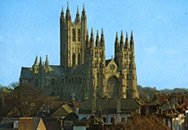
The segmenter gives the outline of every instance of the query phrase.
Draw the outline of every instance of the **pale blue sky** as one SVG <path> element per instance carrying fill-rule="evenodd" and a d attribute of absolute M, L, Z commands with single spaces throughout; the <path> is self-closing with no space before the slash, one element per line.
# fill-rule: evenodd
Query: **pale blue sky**
<path fill-rule="evenodd" d="M 68 1 L 73 21 L 75 19 L 76 11 L 78 6 L 81 13 L 83 3 L 84 3 L 87 16 L 87 22 L 89 31 L 93 27 L 95 34 L 98 29 L 100 33 L 103 27 L 106 44 L 106 58 L 109 59 L 114 53 L 114 43 L 116 31 L 120 34 L 122 29 L 125 35 L 127 31 L 130 37 L 131 30 L 133 30 L 135 42 L 137 72 L 138 84 L 144 86 L 148 86 L 155 87 L 159 89 L 165 88 L 188 87 L 188 58 L 187 54 L 188 50 L 188 0 L 108 0 L 110 1 L 95 0 L 91 1 L 87 0 L 74 0 Z M 20 72 L 22 66 L 27 67 L 31 67 L 36 56 L 40 56 L 44 59 L 47 54 L 49 57 L 50 64 L 59 65 L 59 59 L 60 48 L 59 40 L 59 19 L 62 6 L 65 12 L 67 1 L 61 0 L 34 0 L 30 1 L 20 0 L 1 0 L 0 3 L 0 85 L 6 85 L 19 80 Z"/>

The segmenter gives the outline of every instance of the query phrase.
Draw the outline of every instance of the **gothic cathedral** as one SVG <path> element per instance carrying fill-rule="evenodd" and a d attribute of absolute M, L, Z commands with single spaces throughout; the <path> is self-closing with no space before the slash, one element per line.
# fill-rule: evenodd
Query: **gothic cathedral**
<path fill-rule="evenodd" d="M 20 83 L 28 83 L 33 85 L 44 90 L 48 94 L 54 96 L 67 97 L 65 98 L 72 99 L 72 97 L 78 100 L 83 100 L 89 98 L 101 98 L 105 97 L 112 98 L 121 98 L 125 99 L 127 98 L 132 99 L 139 98 L 139 94 L 137 88 L 137 82 L 136 69 L 134 47 L 134 43 L 133 32 L 131 32 L 130 41 L 126 32 L 125 40 L 122 31 L 120 38 L 116 32 L 116 34 L 114 46 L 115 48 L 114 58 L 108 59 L 106 61 L 105 50 L 105 39 L 103 29 L 101 31 L 101 35 L 97 30 L 95 39 L 94 36 L 93 30 L 92 28 L 90 34 L 88 34 L 87 25 L 87 18 L 84 5 L 81 14 L 81 18 L 78 9 L 77 10 L 76 18 L 73 22 L 72 20 L 68 4 L 65 15 L 63 9 L 62 10 L 60 18 L 60 65 L 50 65 L 49 62 L 48 56 L 46 56 L 46 60 L 43 62 L 41 56 L 38 62 L 38 58 L 37 56 L 32 67 L 22 67 L 20 78 Z"/>

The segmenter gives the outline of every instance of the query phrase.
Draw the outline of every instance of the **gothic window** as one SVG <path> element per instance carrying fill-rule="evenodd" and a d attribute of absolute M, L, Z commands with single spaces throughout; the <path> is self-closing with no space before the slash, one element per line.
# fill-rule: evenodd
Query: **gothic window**
<path fill-rule="evenodd" d="M 76 37 L 75 36 L 75 29 L 73 27 L 72 32 L 72 41 L 75 41 Z"/>
<path fill-rule="evenodd" d="M 55 85 L 55 79 L 51 79 L 51 85 Z"/>
<path fill-rule="evenodd" d="M 72 56 L 72 66 L 76 65 L 76 57 L 74 53 Z"/>
<path fill-rule="evenodd" d="M 62 79 L 62 84 L 64 84 L 64 79 Z"/>
<path fill-rule="evenodd" d="M 80 34 L 81 36 L 80 32 L 80 29 L 78 29 L 78 41 L 81 41 Z"/>
<path fill-rule="evenodd" d="M 119 91 L 119 84 L 118 79 L 114 76 L 113 76 L 110 78 L 109 79 L 107 83 L 107 93 L 109 97 L 118 97 Z"/>
<path fill-rule="evenodd" d="M 80 54 L 78 54 L 78 55 L 78 65 L 82 64 L 81 63 L 80 59 L 81 61 L 80 57 L 81 58 Z"/>

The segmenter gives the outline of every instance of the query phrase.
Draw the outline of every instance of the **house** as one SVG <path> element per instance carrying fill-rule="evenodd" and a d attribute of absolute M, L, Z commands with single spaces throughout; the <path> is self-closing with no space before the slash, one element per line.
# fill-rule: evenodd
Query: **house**
<path fill-rule="evenodd" d="M 107 123 L 111 123 L 112 121 L 113 116 L 115 115 L 116 118 L 118 123 L 122 121 L 124 121 L 126 122 L 128 117 L 130 117 L 131 112 L 135 112 L 140 113 L 140 109 L 141 103 L 138 99 L 124 99 L 106 98 L 98 98 L 96 99 L 88 99 L 86 100 L 81 104 L 78 112 L 79 120 L 85 117 L 89 117 L 94 114 L 95 115 L 96 115 L 97 109 L 101 109 L 102 113 L 101 117 L 102 116 L 104 122 Z"/>
<path fill-rule="evenodd" d="M 69 114 L 63 119 L 63 126 L 64 130 L 73 130 L 73 124 L 75 124 L 78 120 L 78 116 L 73 112 Z"/>
<path fill-rule="evenodd" d="M 72 108 L 67 104 L 65 104 L 63 105 L 56 110 L 55 112 L 50 115 L 52 117 L 62 119 L 64 118 L 69 114 L 73 112 Z"/>
<path fill-rule="evenodd" d="M 46 130 L 46 128 L 42 119 L 43 118 L 39 118 L 25 117 L 20 117 L 19 119 L 18 126 L 18 130 Z"/>
<path fill-rule="evenodd" d="M 18 125 L 19 117 L 3 117 L 0 122 L 0 130 L 7 130 L 10 129 L 8 130 L 13 129 L 18 129 Z"/>

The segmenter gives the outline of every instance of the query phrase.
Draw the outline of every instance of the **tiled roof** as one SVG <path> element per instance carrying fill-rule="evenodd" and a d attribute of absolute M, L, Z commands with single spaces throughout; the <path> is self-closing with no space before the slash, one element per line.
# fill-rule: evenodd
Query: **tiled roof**
<path fill-rule="evenodd" d="M 60 76 L 64 75 L 65 73 L 64 67 L 55 65 L 50 65 L 50 66 L 52 70 L 49 72 L 51 75 Z"/>
<path fill-rule="evenodd" d="M 24 79 L 31 79 L 32 77 L 32 68 L 30 67 L 22 67 L 21 74 L 21 78 Z"/>
<path fill-rule="evenodd" d="M 100 105 L 101 106 L 102 112 L 103 113 L 109 113 L 113 114 L 117 113 L 117 100 L 113 98 L 111 99 L 105 99 L 99 98 L 101 99 L 96 99 L 96 111 Z M 130 113 L 132 111 L 136 111 L 134 110 L 138 109 L 141 104 L 134 99 L 121 99 L 120 104 L 121 113 Z M 92 110 L 92 101 L 93 100 L 89 99 L 85 101 L 80 105 L 79 113 L 90 114 Z"/>
<path fill-rule="evenodd" d="M 45 126 L 47 130 L 61 130 L 61 126 L 60 121 L 56 118 L 43 118 L 43 121 Z"/>
<path fill-rule="evenodd" d="M 64 117 L 68 115 L 68 114 L 73 112 L 71 108 L 66 104 L 64 105 L 63 105 L 57 110 L 52 114 L 50 115 L 53 117 Z"/>

